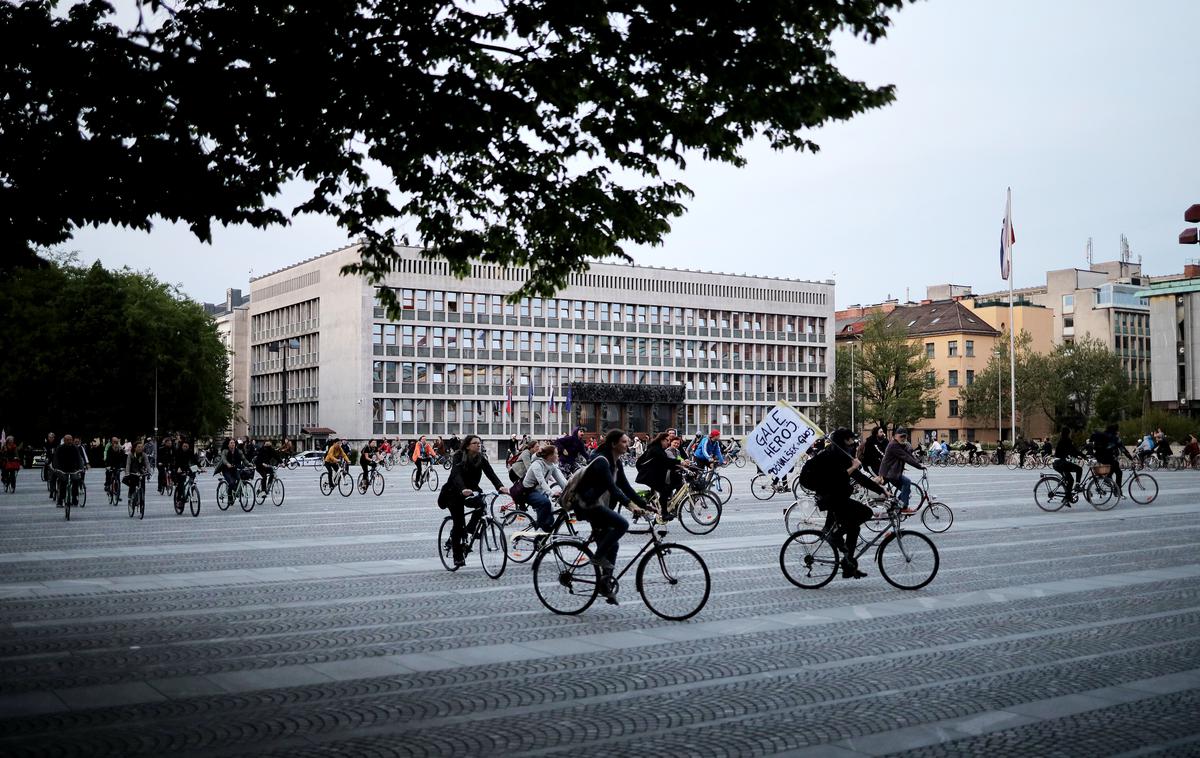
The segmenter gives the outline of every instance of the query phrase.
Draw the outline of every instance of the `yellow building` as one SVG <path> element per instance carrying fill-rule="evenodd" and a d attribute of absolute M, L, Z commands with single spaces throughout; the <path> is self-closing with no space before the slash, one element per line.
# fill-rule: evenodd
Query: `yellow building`
<path fill-rule="evenodd" d="M 1019 335 L 1023 332 L 1030 334 L 1030 348 L 1033 353 L 1048 354 L 1054 349 L 1054 313 L 1052 309 L 1025 301 L 1019 301 L 1014 304 L 1011 315 L 1015 332 Z M 974 298 L 961 301 L 967 308 L 1001 333 L 1008 332 L 1010 312 L 1007 300 Z M 1055 436 L 1050 420 L 1042 413 L 1028 419 L 1018 419 L 1018 433 L 1023 429 L 1029 438 L 1042 438 Z M 1007 430 L 1009 422 L 1006 414 L 1003 425 Z M 1007 400 L 1004 405 L 1004 415 L 1008 412 Z M 1006 430 L 1005 439 L 1010 435 Z M 1018 386 L 1017 391 L 1023 389 Z"/>

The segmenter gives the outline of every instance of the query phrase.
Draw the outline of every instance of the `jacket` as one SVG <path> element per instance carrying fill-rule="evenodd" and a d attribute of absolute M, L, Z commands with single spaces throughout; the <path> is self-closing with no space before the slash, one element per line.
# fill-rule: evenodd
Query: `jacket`
<path fill-rule="evenodd" d="M 665 485 L 670 470 L 676 465 L 667 454 L 665 449 L 661 445 L 652 444 L 638 461 L 636 481 L 656 489 Z"/>
<path fill-rule="evenodd" d="M 814 491 L 817 497 L 818 505 L 825 509 L 829 503 L 844 501 L 850 497 L 852 490 L 852 484 L 856 482 L 861 486 L 871 491 L 882 494 L 884 490 L 859 470 L 847 475 L 847 470 L 851 464 L 850 454 L 840 449 L 835 445 L 829 444 L 805 464 L 805 468 L 812 466 L 816 468 L 815 475 L 816 485 Z"/>
<path fill-rule="evenodd" d="M 126 456 L 121 446 L 110 446 L 105 456 L 104 464 L 106 468 L 115 469 L 125 469 Z"/>
<path fill-rule="evenodd" d="M 72 473 L 82 470 L 85 466 L 84 460 L 79 451 L 74 445 L 70 445 L 60 444 L 55 451 L 52 464 L 54 469 L 67 473 Z"/>
<path fill-rule="evenodd" d="M 897 481 L 904 472 L 905 463 L 923 471 L 924 467 L 915 459 L 905 444 L 893 440 L 888 444 L 883 456 L 878 474 L 888 481 Z"/>
<path fill-rule="evenodd" d="M 593 458 L 584 472 L 577 489 L 578 500 L 577 507 L 586 511 L 598 505 L 610 505 L 614 501 L 625 506 L 631 501 L 643 508 L 646 504 L 628 482 L 623 466 L 618 465 L 614 467 L 606 455 L 600 454 Z"/>
<path fill-rule="evenodd" d="M 232 452 L 226 449 L 221 452 L 220 460 L 216 470 L 223 471 L 231 469 L 235 471 L 244 466 L 246 462 L 246 458 L 244 454 L 241 450 L 235 448 Z"/>
<path fill-rule="evenodd" d="M 480 454 L 478 466 L 470 466 L 462 456 L 455 462 L 445 484 L 439 493 L 438 504 L 441 509 L 457 502 L 461 503 L 465 498 L 462 494 L 462 490 L 471 490 L 478 491 L 481 480 L 485 475 L 498 491 L 503 485 L 495 473 L 489 461 Z"/>
<path fill-rule="evenodd" d="M 865 437 L 859 445 L 856 455 L 862 463 L 864 467 L 874 472 L 879 471 L 884 453 L 884 449 L 879 444 L 876 438 L 872 437 Z"/>
<path fill-rule="evenodd" d="M 552 494 L 552 488 L 556 483 L 560 489 L 566 487 L 567 482 L 565 477 L 557 465 L 551 464 L 541 457 L 535 457 L 521 481 L 523 487 L 527 490 L 537 489 L 548 495 Z"/>
<path fill-rule="evenodd" d="M 1081 457 L 1081 453 L 1070 438 L 1070 436 L 1059 440 L 1054 450 L 1054 459 L 1065 459 L 1075 457 Z"/>
<path fill-rule="evenodd" d="M 127 457 L 125 468 L 126 475 L 133 474 L 143 474 L 148 473 L 150 464 L 148 456 L 143 452 L 142 454 L 132 453 Z"/>

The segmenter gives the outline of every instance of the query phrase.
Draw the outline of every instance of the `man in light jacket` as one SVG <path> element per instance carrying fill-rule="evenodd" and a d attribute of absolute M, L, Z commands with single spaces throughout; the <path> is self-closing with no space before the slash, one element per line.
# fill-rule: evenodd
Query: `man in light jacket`
<path fill-rule="evenodd" d="M 902 513 L 911 514 L 916 512 L 908 506 L 911 493 L 911 481 L 903 474 L 906 464 L 921 470 L 925 469 L 912 454 L 907 445 L 907 429 L 898 428 L 894 430 L 892 440 L 885 450 L 880 467 L 879 474 L 884 480 L 898 489 L 898 499 L 904 507 Z"/>

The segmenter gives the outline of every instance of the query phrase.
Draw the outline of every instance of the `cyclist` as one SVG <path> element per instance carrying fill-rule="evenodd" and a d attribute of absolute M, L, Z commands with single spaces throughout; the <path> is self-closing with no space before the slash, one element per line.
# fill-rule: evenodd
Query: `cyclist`
<path fill-rule="evenodd" d="M 883 427 L 874 426 L 868 436 L 864 437 L 857 449 L 856 456 L 862 463 L 863 469 L 873 474 L 879 473 L 885 451 L 889 446 L 886 433 Z"/>
<path fill-rule="evenodd" d="M 158 453 L 156 441 L 152 435 L 145 438 L 143 450 L 147 458 L 151 471 L 156 470 L 157 466 Z"/>
<path fill-rule="evenodd" d="M 112 437 L 105 453 L 104 463 L 106 471 L 105 488 L 114 487 L 117 494 L 117 502 L 120 502 L 121 491 L 120 486 L 120 479 L 125 468 L 127 457 L 121 444 L 117 437 Z"/>
<path fill-rule="evenodd" d="M 3 449 L 0 453 L 0 464 L 3 468 L 3 480 L 5 492 L 15 492 L 16 475 L 21 466 L 19 452 L 13 436 L 8 436 L 4 442 Z"/>
<path fill-rule="evenodd" d="M 551 500 L 556 484 L 560 491 L 566 487 L 567 480 L 557 465 L 557 448 L 551 444 L 538 448 L 536 441 L 525 452 L 533 451 L 533 457 L 521 481 L 526 493 L 526 502 L 534 508 L 536 515 L 535 548 L 540 548 L 540 541 L 543 535 L 549 534 L 553 524 Z"/>
<path fill-rule="evenodd" d="M 435 455 L 434 447 L 427 441 L 425 436 L 421 435 L 418 440 L 414 443 L 411 452 L 411 459 L 416 467 L 417 481 L 421 481 L 423 474 L 423 468 L 425 464 L 432 465 L 432 461 Z"/>
<path fill-rule="evenodd" d="M 170 472 L 174 488 L 174 495 L 176 502 L 182 502 L 187 496 L 187 483 L 191 474 L 191 468 L 198 465 L 198 458 L 187 440 L 181 440 L 178 447 L 173 452 Z"/>
<path fill-rule="evenodd" d="M 1146 459 L 1152 455 L 1156 445 L 1155 436 L 1151 433 L 1147 433 L 1141 440 L 1135 449 L 1139 465 L 1144 465 Z"/>
<path fill-rule="evenodd" d="M 78 481 L 70 479 L 70 493 L 66 492 L 66 475 L 84 471 L 85 461 L 81 455 L 80 450 L 74 443 L 72 435 L 64 434 L 62 443 L 57 446 L 53 462 L 53 468 L 60 478 L 57 489 L 60 496 L 56 498 L 56 504 L 59 508 L 63 507 L 63 498 L 69 497 L 72 507 L 78 504 Z"/>
<path fill-rule="evenodd" d="M 395 460 L 392 458 L 393 452 L 391 443 L 389 438 L 384 437 L 380 446 L 380 460 L 386 462 L 389 460 Z"/>
<path fill-rule="evenodd" d="M 1104 430 L 1093 433 L 1091 439 L 1097 463 L 1110 466 L 1110 477 L 1115 478 L 1117 500 L 1123 499 L 1122 486 L 1122 471 L 1119 464 L 1118 456 L 1123 454 L 1127 458 L 1132 461 L 1133 457 L 1121 442 L 1116 424 L 1110 424 Z"/>
<path fill-rule="evenodd" d="M 1155 455 L 1159 458 L 1161 465 L 1166 466 L 1172 454 L 1172 451 L 1169 438 L 1165 436 L 1160 427 L 1155 434 Z"/>
<path fill-rule="evenodd" d="M 175 452 L 173 440 L 169 435 L 163 439 L 155 461 L 155 466 L 157 470 L 157 486 L 160 492 L 165 492 L 167 488 L 167 478 L 174 468 L 174 454 Z"/>
<path fill-rule="evenodd" d="M 659 507 L 665 519 L 669 504 L 677 489 L 673 475 L 679 464 L 668 455 L 667 449 L 672 443 L 671 431 L 663 431 L 649 441 L 644 452 L 637 458 L 636 465 L 638 473 L 634 481 L 648 486 L 658 495 Z"/>
<path fill-rule="evenodd" d="M 850 430 L 843 427 L 833 432 L 822 450 L 805 464 L 805 468 L 813 467 L 811 474 L 801 473 L 816 494 L 816 507 L 826 512 L 825 530 L 831 530 L 829 543 L 843 553 L 842 568 L 844 578 L 861 578 L 867 575 L 860 571 L 854 553 L 858 543 L 860 527 L 872 516 L 872 509 L 851 497 L 853 483 L 857 483 L 864 488 L 879 494 L 884 494 L 880 479 L 870 479 L 860 471 L 861 463 L 853 454 L 854 436 Z"/>
<path fill-rule="evenodd" d="M 149 458 L 145 452 L 145 443 L 138 441 L 134 446 L 132 451 L 127 458 L 124 471 L 125 475 L 123 480 L 128 488 L 128 496 L 132 500 L 134 492 L 140 478 L 148 475 L 151 467 Z"/>
<path fill-rule="evenodd" d="M 961 447 L 962 451 L 966 452 L 968 456 L 968 462 L 974 465 L 980 448 L 972 441 L 967 441 Z"/>
<path fill-rule="evenodd" d="M 1048 437 L 1043 440 L 1041 447 L 1040 452 L 1043 457 L 1049 457 L 1053 454 L 1054 446 L 1049 437 Z"/>
<path fill-rule="evenodd" d="M 577 484 L 577 498 L 574 504 L 577 515 L 591 524 L 593 536 L 596 540 L 595 551 L 595 563 L 601 570 L 602 576 L 599 589 L 609 604 L 617 604 L 612 578 L 620 539 L 629 529 L 629 522 L 613 509 L 613 503 L 628 506 L 632 502 L 645 512 L 653 512 L 629 483 L 620 460 L 630 447 L 630 439 L 623 430 L 615 429 L 607 433 Z"/>
<path fill-rule="evenodd" d="M 341 440 L 335 437 L 331 441 L 324 458 L 324 465 L 327 471 L 331 486 L 335 479 L 335 472 L 341 463 L 349 464 L 350 460 Z"/>
<path fill-rule="evenodd" d="M 1071 459 L 1082 457 L 1082 454 L 1072 441 L 1070 428 L 1063 427 L 1054 450 L 1054 460 L 1052 466 L 1054 470 L 1061 474 L 1065 490 L 1064 505 L 1069 507 L 1077 500 L 1073 485 L 1077 481 L 1082 481 L 1082 468 Z"/>
<path fill-rule="evenodd" d="M 724 464 L 724 455 L 720 445 L 720 432 L 716 429 L 712 429 L 707 438 L 701 438 L 697 444 L 694 454 L 694 459 L 697 464 L 703 467 L 716 467 Z"/>
<path fill-rule="evenodd" d="M 1183 449 L 1181 454 L 1184 459 L 1190 466 L 1195 467 L 1200 459 L 1200 443 L 1195 434 L 1189 434 L 1187 443 Z"/>
<path fill-rule="evenodd" d="M 228 438 L 215 469 L 215 473 L 220 473 L 226 481 L 228 505 L 233 505 L 237 488 L 239 484 L 240 471 L 247 463 L 246 454 L 238 448 L 236 439 Z"/>
<path fill-rule="evenodd" d="M 45 441 L 45 459 L 42 472 L 42 481 L 49 481 L 53 475 L 54 463 L 55 457 L 59 443 L 54 432 L 49 432 Z M 57 494 L 51 493 L 49 496 L 53 500 Z"/>
<path fill-rule="evenodd" d="M 380 459 L 380 452 L 375 440 L 371 439 L 363 448 L 359 457 L 359 461 L 362 471 L 362 477 L 364 481 L 368 481 L 368 470 L 377 468 L 378 463 Z"/>
<path fill-rule="evenodd" d="M 907 444 L 907 429 L 896 427 L 893 432 L 893 439 L 888 445 L 882 458 L 878 472 L 880 478 L 898 489 L 898 499 L 903 506 L 902 513 L 910 515 L 916 511 L 910 507 L 911 485 L 911 480 L 903 474 L 906 464 L 923 471 L 925 467 L 912 455 Z"/>
<path fill-rule="evenodd" d="M 275 470 L 282 460 L 281 452 L 273 446 L 271 440 L 266 440 L 254 461 L 254 465 L 260 476 L 262 491 L 265 495 L 269 491 L 275 477 Z"/>
<path fill-rule="evenodd" d="M 508 494 L 508 488 L 504 487 L 487 460 L 482 454 L 482 442 L 478 436 L 472 434 L 465 437 L 462 445 L 461 456 L 457 456 L 451 471 L 439 494 L 438 507 L 449 510 L 452 518 L 451 540 L 455 567 L 465 566 L 464 541 L 467 535 L 473 532 L 482 513 L 482 509 L 475 510 L 470 525 L 465 523 L 465 509 L 467 500 L 475 495 L 479 488 L 482 477 L 486 475 L 497 491 Z"/>
<path fill-rule="evenodd" d="M 573 429 L 571 434 L 556 439 L 554 444 L 558 450 L 562 466 L 568 471 L 573 471 L 577 466 L 588 459 L 587 448 L 582 437 L 584 427 L 580 426 Z"/>

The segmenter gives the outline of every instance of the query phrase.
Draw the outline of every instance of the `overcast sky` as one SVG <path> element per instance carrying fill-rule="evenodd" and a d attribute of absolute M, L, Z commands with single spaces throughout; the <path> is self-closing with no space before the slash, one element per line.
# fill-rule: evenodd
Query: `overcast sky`
<path fill-rule="evenodd" d="M 900 11 L 888 38 L 874 47 L 850 39 L 838 47 L 843 70 L 872 84 L 895 83 L 898 99 L 892 106 L 818 132 L 819 154 L 775 153 L 759 142 L 748 147 L 745 168 L 694 162 L 683 177 L 697 195 L 662 247 L 633 250 L 638 263 L 810 279 L 836 279 L 838 307 L 903 296 L 923 297 L 926 285 L 950 282 L 989 292 L 1006 286 L 999 276 L 998 247 L 1006 186 L 1013 187 L 1015 285 L 1043 284 L 1046 269 L 1084 266 L 1086 239 L 1093 236 L 1096 261 L 1116 259 L 1123 232 L 1148 273 L 1180 272 L 1185 257 L 1200 257 L 1200 248 L 1177 245 L 1186 206 L 1200 202 L 1200 5 L 1196 0 L 1054 0 L 931 0 Z M 200 300 L 221 300 L 226 287 L 248 288 L 248 278 L 347 244 L 332 220 L 303 216 L 284 229 L 217 228 L 212 246 L 199 243 L 184 228 L 159 221 L 151 234 L 108 227 L 80 230 L 66 247 L 78 250 L 83 260 L 150 270 Z M 301 196 L 292 192 L 280 207 Z"/>

